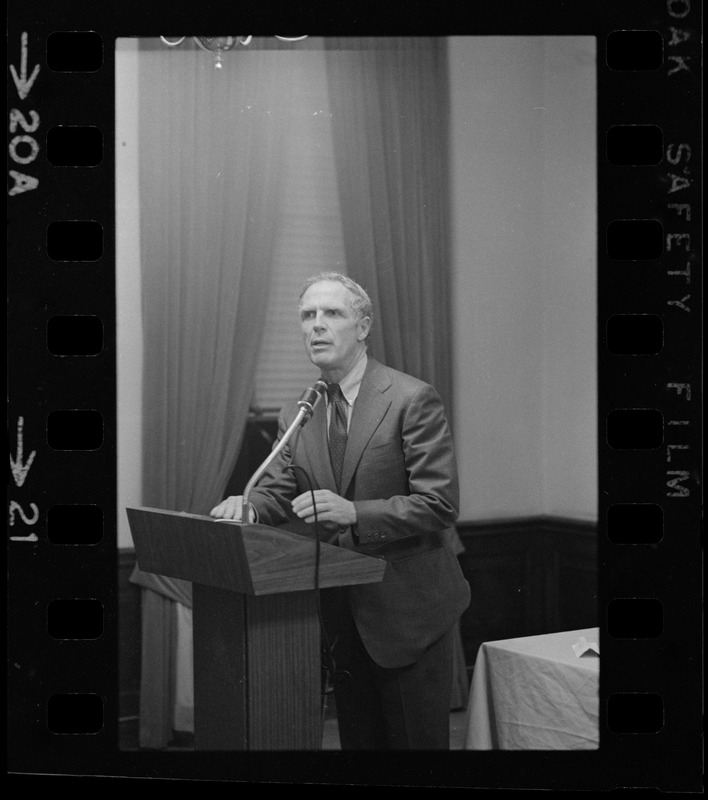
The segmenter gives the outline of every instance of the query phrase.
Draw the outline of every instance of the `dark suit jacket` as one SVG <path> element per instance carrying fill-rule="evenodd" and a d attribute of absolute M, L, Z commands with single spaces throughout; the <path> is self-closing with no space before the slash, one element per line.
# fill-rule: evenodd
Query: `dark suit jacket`
<path fill-rule="evenodd" d="M 356 527 L 334 539 L 340 545 L 388 561 L 382 583 L 347 587 L 349 602 L 357 628 L 371 657 L 383 667 L 400 667 L 414 662 L 425 648 L 449 630 L 469 604 L 469 588 L 444 532 L 454 524 L 458 514 L 459 488 L 452 440 L 440 398 L 431 385 L 369 359 L 352 413 L 339 494 L 354 502 L 358 517 Z M 314 487 L 337 491 L 329 457 L 326 426 L 326 403 L 320 402 L 311 419 L 259 481 L 249 497 L 264 524 L 281 525 L 312 535 L 314 531 L 293 516 L 289 501 L 311 487 L 298 471 L 282 471 L 286 463 L 298 464 L 308 472 Z M 296 403 L 280 412 L 280 436 L 288 428 L 298 411 Z"/>

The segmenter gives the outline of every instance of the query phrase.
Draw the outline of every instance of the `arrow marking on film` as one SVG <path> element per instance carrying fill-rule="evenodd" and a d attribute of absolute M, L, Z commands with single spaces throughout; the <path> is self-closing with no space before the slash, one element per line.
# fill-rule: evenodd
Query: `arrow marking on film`
<path fill-rule="evenodd" d="M 37 76 L 40 70 L 40 65 L 36 64 L 28 80 L 27 77 L 28 45 L 28 36 L 27 32 L 23 32 L 21 36 L 21 57 L 20 72 L 19 77 L 14 65 L 10 65 L 10 70 L 20 98 L 25 99 L 28 95 Z"/>
<path fill-rule="evenodd" d="M 10 464 L 13 477 L 16 484 L 19 488 L 23 485 L 36 455 L 36 451 L 31 452 L 26 462 L 23 464 L 23 457 L 24 453 L 23 444 L 23 429 L 24 421 L 23 417 L 19 417 L 17 427 L 17 454 L 15 460 L 10 453 Z"/>

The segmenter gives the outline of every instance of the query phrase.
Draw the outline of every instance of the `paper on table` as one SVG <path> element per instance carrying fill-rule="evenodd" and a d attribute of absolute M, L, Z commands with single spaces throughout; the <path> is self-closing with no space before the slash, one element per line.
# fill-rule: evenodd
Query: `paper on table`
<path fill-rule="evenodd" d="M 600 652 L 599 645 L 594 642 L 588 642 L 584 637 L 580 637 L 575 644 L 571 645 L 576 657 L 587 656 L 599 656 Z"/>

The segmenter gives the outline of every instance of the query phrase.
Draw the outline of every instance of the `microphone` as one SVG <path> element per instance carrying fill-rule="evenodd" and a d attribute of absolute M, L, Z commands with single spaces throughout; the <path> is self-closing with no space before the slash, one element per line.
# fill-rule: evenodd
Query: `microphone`
<path fill-rule="evenodd" d="M 285 447 L 297 429 L 305 424 L 312 417 L 315 407 L 327 390 L 327 383 L 321 379 L 312 386 L 307 388 L 298 402 L 299 410 L 294 420 L 269 455 L 256 471 L 248 482 L 242 496 L 242 523 L 248 523 L 250 510 L 249 496 L 253 487 L 271 463 Z"/>
<path fill-rule="evenodd" d="M 311 387 L 307 388 L 303 393 L 298 403 L 299 408 L 305 412 L 305 414 L 301 423 L 303 425 L 309 420 L 314 412 L 315 407 L 327 390 L 327 385 L 324 380 L 320 379 Z"/>

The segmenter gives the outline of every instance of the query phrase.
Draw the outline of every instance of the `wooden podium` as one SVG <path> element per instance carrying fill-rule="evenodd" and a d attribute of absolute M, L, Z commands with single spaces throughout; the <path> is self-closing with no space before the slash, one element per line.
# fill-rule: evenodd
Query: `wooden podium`
<path fill-rule="evenodd" d="M 127 512 L 140 570 L 193 582 L 193 621 L 195 748 L 201 750 L 320 750 L 322 742 L 320 629 L 314 588 L 316 541 L 298 534 L 264 525 L 218 522 L 210 517 L 150 508 L 127 508 Z M 380 582 L 387 562 L 332 545 L 320 543 L 319 588 Z"/>

